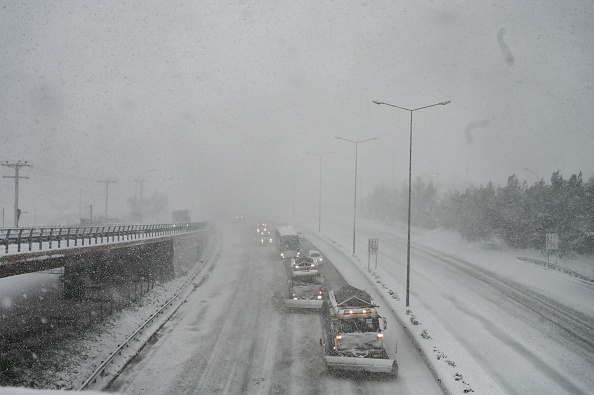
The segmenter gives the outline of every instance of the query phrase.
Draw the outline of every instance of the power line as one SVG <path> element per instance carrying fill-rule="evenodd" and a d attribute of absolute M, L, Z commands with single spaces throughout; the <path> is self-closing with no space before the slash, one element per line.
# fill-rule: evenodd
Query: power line
<path fill-rule="evenodd" d="M 3 176 L 3 178 L 13 178 L 15 181 L 15 189 L 14 212 L 14 227 L 18 227 L 18 224 L 21 212 L 18 205 L 19 189 L 19 179 L 27 179 L 30 177 L 19 176 L 19 171 L 21 167 L 30 167 L 32 166 L 26 162 L 28 161 L 21 162 L 20 160 L 9 164 L 8 160 L 1 164 L 3 166 L 13 168 L 15 169 L 15 176 Z"/>

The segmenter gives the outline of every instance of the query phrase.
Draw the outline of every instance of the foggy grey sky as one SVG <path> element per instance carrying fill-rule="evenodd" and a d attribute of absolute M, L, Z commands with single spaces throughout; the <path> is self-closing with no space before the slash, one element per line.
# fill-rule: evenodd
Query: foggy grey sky
<path fill-rule="evenodd" d="M 291 209 L 294 173 L 300 211 L 318 207 L 318 159 L 306 152 L 337 152 L 324 159 L 324 199 L 327 204 L 351 207 L 355 146 L 335 139 L 335 135 L 354 140 L 376 137 L 380 139 L 359 145 L 359 192 L 365 194 L 382 181 L 391 187 L 393 151 L 397 186 L 407 177 L 409 112 L 371 103 L 375 99 L 411 109 L 451 99 L 452 104 L 422 110 L 414 114 L 413 176 L 432 177 L 442 189 L 492 182 L 502 185 L 513 172 L 531 184 L 537 179 L 527 168 L 546 180 L 558 169 L 566 177 L 583 170 L 585 179 L 593 175 L 594 131 L 594 6 L 591 1 L 499 1 L 494 4 L 472 1 L 435 1 L 427 4 L 393 0 L 364 2 L 192 1 L 168 2 L 72 1 L 0 2 L 0 160 L 28 160 L 35 168 L 22 170 L 21 209 L 30 211 L 22 225 L 32 225 L 35 210 L 37 224 L 53 223 L 64 214 L 78 215 L 80 188 L 84 206 L 93 204 L 98 215 L 104 214 L 104 187 L 98 179 L 116 178 L 119 182 L 110 186 L 110 214 L 126 215 L 126 199 L 134 195 L 134 180 L 148 169 L 144 193 L 167 192 L 171 209 L 192 207 L 196 216 L 211 213 L 213 206 L 239 210 Z M 1 179 L 0 200 L 10 226 L 12 221 L 13 180 Z M 14 173 L 2 167 L 2 176 Z"/>

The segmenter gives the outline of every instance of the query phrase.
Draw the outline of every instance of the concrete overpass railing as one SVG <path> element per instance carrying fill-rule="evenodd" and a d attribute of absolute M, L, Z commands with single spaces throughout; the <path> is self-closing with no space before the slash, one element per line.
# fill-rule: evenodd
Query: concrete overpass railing
<path fill-rule="evenodd" d="M 23 246 L 29 251 L 33 251 L 33 245 L 36 245 L 36 250 L 50 250 L 54 248 L 69 248 L 71 243 L 76 247 L 80 244 L 85 247 L 85 241 L 88 245 L 109 243 L 185 233 L 204 229 L 207 222 L 196 223 L 155 224 L 147 225 L 112 225 L 90 226 L 60 227 L 5 228 L 0 230 L 0 247 L 0 254 L 21 253 Z M 65 247 L 61 244 L 65 242 Z"/>

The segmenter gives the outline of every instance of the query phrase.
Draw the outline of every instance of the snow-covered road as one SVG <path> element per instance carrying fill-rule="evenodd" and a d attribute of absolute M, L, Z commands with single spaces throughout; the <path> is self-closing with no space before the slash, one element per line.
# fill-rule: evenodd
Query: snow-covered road
<path fill-rule="evenodd" d="M 222 254 L 206 280 L 199 284 L 173 319 L 158 334 L 150 346 L 146 348 L 112 386 L 110 390 L 130 394 L 272 393 L 277 394 L 360 394 L 364 393 L 441 394 L 440 389 L 416 350 L 396 325 L 389 326 L 388 333 L 392 339 L 397 338 L 400 373 L 398 379 L 376 378 L 372 380 L 331 375 L 327 373 L 320 344 L 321 328 L 318 315 L 314 313 L 292 313 L 283 310 L 282 303 L 287 291 L 287 279 L 284 267 L 276 258 L 272 248 L 258 247 L 251 233 L 252 229 L 236 223 L 231 225 L 219 224 L 222 235 Z"/>
<path fill-rule="evenodd" d="M 435 319 L 451 334 L 495 381 L 502 389 L 511 394 L 589 394 L 594 385 L 594 287 L 584 281 L 517 260 L 513 251 L 482 249 L 455 239 L 444 239 L 430 232 L 413 232 L 411 256 L 411 308 Z M 368 236 L 380 238 L 379 269 L 386 284 L 403 294 L 406 284 L 406 230 L 401 227 L 363 221 L 358 227 L 357 249 L 366 264 L 366 245 Z M 348 251 L 352 243 L 352 230 L 345 221 L 337 220 L 325 226 L 325 232 Z M 304 226 L 311 225 L 304 221 Z"/>

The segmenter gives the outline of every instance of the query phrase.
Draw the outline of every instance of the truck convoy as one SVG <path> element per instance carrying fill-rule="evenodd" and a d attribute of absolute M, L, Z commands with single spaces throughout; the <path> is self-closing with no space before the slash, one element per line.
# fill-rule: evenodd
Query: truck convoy
<path fill-rule="evenodd" d="M 321 322 L 324 338 L 319 341 L 324 347 L 326 364 L 330 371 L 352 371 L 382 373 L 396 376 L 398 372 L 397 362 L 393 359 L 389 359 L 383 344 L 383 332 L 387 327 L 385 318 L 381 317 L 370 295 L 366 292 L 347 285 L 336 291 L 329 291 L 329 300 L 322 302 L 321 315 Z"/>
<path fill-rule="evenodd" d="M 301 257 L 292 263 L 289 269 L 290 277 L 288 281 L 289 287 L 289 299 L 285 299 L 285 306 L 294 309 L 320 309 L 325 298 L 326 294 L 324 287 L 324 278 L 318 269 L 314 267 L 311 258 Z"/>

